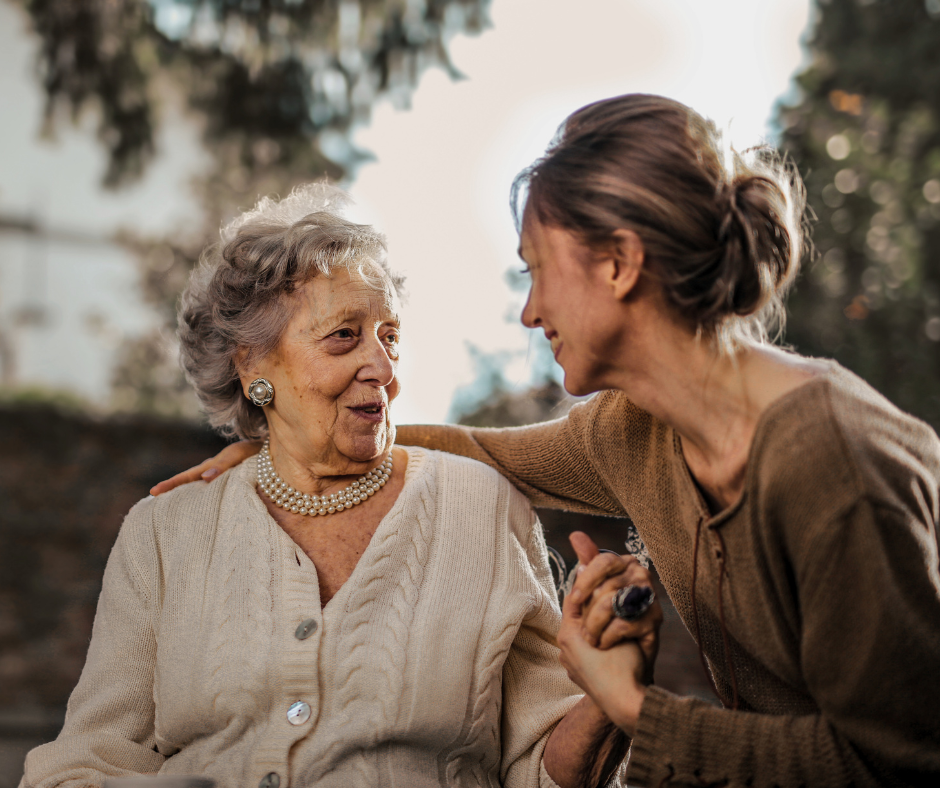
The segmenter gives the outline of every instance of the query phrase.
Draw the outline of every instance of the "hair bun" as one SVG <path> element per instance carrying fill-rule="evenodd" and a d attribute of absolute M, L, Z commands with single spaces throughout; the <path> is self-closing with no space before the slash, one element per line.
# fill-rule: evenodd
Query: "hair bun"
<path fill-rule="evenodd" d="M 787 197 L 777 180 L 740 163 L 736 176 L 719 184 L 716 196 L 718 220 L 717 240 L 720 272 L 715 283 L 725 290 L 723 310 L 740 317 L 755 314 L 772 302 L 792 281 L 798 262 L 798 254 L 794 254 L 792 238 L 786 223 Z"/>

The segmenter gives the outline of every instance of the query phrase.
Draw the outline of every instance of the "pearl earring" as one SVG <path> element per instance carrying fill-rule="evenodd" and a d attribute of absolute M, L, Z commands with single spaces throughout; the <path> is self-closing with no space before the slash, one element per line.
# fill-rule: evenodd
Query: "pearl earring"
<path fill-rule="evenodd" d="M 253 404 L 260 407 L 267 405 L 273 400 L 275 391 L 273 385 L 267 380 L 263 378 L 258 378 L 251 382 L 248 388 L 248 396 Z"/>

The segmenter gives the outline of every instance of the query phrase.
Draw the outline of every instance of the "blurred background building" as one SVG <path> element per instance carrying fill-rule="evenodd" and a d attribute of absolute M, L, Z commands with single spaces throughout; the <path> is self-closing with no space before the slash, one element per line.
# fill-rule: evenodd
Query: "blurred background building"
<path fill-rule="evenodd" d="M 559 373 L 538 337 L 517 325 L 523 295 L 507 198 L 513 175 L 538 156 L 568 112 L 592 100 L 632 91 L 662 93 L 686 102 L 724 126 L 739 149 L 766 138 L 788 152 L 804 175 L 815 216 L 814 246 L 792 298 L 786 341 L 803 353 L 836 357 L 904 408 L 940 427 L 940 0 L 580 0 L 74 0 L 0 0 L 0 419 L 5 430 L 0 474 L 0 788 L 17 783 L 25 749 L 55 734 L 84 657 L 102 569 L 124 512 L 152 483 L 214 451 L 220 441 L 199 426 L 196 405 L 178 371 L 173 333 L 176 299 L 202 246 L 217 238 L 218 225 L 259 197 L 323 175 L 341 180 L 355 197 L 357 218 L 377 223 L 389 235 L 391 262 L 409 278 L 398 422 L 458 420 L 489 425 L 525 423 L 557 415 L 570 405 L 559 386 Z M 658 678 L 679 692 L 708 693 L 689 638 L 674 616 L 669 621 Z M 587 528 L 612 550 L 622 544 L 623 522 L 574 520 L 545 512 L 550 541 L 564 549 L 566 530 Z"/>

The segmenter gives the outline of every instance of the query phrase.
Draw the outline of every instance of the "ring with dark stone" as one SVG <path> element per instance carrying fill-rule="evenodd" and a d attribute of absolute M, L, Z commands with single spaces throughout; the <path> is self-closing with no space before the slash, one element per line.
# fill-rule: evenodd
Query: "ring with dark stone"
<path fill-rule="evenodd" d="M 611 603 L 613 614 L 617 617 L 627 621 L 633 621 L 642 617 L 649 609 L 655 600 L 654 590 L 648 586 L 630 585 L 620 589 L 613 595 Z"/>

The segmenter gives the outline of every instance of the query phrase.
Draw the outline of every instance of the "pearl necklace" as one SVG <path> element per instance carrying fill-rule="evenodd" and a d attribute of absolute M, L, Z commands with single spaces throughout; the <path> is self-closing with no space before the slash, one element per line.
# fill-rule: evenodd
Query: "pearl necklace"
<path fill-rule="evenodd" d="M 380 466 L 370 471 L 339 492 L 324 496 L 312 495 L 298 491 L 282 480 L 275 471 L 269 450 L 269 441 L 266 440 L 258 457 L 258 484 L 262 491 L 278 506 L 293 513 L 312 516 L 323 516 L 348 509 L 361 503 L 373 495 L 387 483 L 392 470 L 392 457 L 390 453 Z"/>

